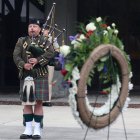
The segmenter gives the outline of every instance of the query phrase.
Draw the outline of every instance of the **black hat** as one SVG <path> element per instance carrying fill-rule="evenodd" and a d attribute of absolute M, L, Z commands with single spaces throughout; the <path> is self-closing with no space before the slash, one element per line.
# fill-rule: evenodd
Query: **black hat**
<path fill-rule="evenodd" d="M 35 24 L 41 27 L 41 20 L 37 19 L 33 18 L 35 19 L 30 19 L 29 22 L 29 24 Z"/>

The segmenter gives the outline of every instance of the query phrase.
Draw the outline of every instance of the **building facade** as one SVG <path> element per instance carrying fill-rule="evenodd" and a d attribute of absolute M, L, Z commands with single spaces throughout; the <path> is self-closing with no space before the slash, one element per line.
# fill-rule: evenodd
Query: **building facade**
<path fill-rule="evenodd" d="M 59 25 L 60 28 L 66 28 L 65 41 L 66 44 L 69 44 L 68 36 L 74 34 L 76 31 L 77 23 L 82 22 L 86 23 L 92 17 L 99 17 L 99 16 L 107 18 L 107 22 L 110 23 L 115 22 L 118 27 L 120 35 L 125 45 L 125 49 L 130 56 L 131 59 L 133 75 L 132 82 L 135 86 L 134 85 L 134 89 L 138 89 L 140 85 L 140 73 L 138 68 L 140 64 L 139 62 L 140 58 L 140 18 L 139 20 L 140 12 L 140 0 L 125 0 L 121 1 L 121 0 L 116 1 L 108 0 L 66 0 L 44 0 L 44 5 L 39 4 L 37 0 L 1 0 L 0 3 L 0 78 L 0 90 L 6 90 L 17 89 L 19 85 L 17 74 L 17 70 L 13 62 L 12 55 L 13 50 L 18 37 L 23 36 L 27 33 L 27 25 L 29 18 L 33 17 L 40 18 L 46 18 L 48 15 L 52 6 L 53 2 L 56 2 L 55 17 L 55 23 Z M 61 44 L 61 40 L 59 43 Z"/>

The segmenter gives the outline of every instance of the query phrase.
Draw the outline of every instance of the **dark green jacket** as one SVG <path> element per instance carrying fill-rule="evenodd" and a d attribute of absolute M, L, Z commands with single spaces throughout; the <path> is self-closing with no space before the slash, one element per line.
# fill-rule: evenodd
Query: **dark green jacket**
<path fill-rule="evenodd" d="M 23 70 L 24 64 L 27 63 L 27 57 L 28 57 L 27 55 L 28 49 L 31 44 L 31 39 L 28 35 L 27 37 L 20 37 L 17 42 L 13 53 L 13 59 L 16 65 L 19 70 L 20 74 Z M 46 39 L 46 38 L 39 36 L 37 37 L 36 37 L 34 41 L 38 47 L 41 47 L 42 49 L 47 48 L 45 52 L 41 55 L 37 57 L 36 57 L 39 63 L 38 66 L 41 67 L 42 67 L 48 64 L 48 63 L 51 59 L 52 58 L 53 58 L 55 53 L 54 49 L 52 45 L 51 46 L 49 41 L 45 41 L 45 44 L 43 44 L 45 39 Z"/>

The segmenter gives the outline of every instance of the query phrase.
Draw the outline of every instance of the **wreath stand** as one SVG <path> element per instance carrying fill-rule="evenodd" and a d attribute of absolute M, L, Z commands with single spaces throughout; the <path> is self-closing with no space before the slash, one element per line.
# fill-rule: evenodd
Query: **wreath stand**
<path fill-rule="evenodd" d="M 87 126 L 87 130 L 88 132 L 88 128 L 92 128 L 96 130 L 101 129 L 107 126 L 110 126 L 111 123 L 116 120 L 116 119 L 121 113 L 123 120 L 123 124 L 124 122 L 124 120 L 122 110 L 125 104 L 126 99 L 127 101 L 128 94 L 129 88 L 128 90 L 129 80 L 129 75 L 128 64 L 125 57 L 124 56 L 120 49 L 119 49 L 113 45 L 108 44 L 104 45 L 100 45 L 96 48 L 93 51 L 83 66 L 80 73 L 80 79 L 78 83 L 77 90 L 76 100 L 77 106 L 77 110 L 79 114 L 79 117 L 83 123 L 83 124 Z M 85 91 L 87 84 L 87 80 L 91 71 L 95 65 L 96 62 L 101 58 L 109 53 L 113 59 L 114 58 L 117 62 L 119 66 L 119 68 L 121 72 L 121 76 L 120 82 L 121 80 L 121 86 L 120 90 L 118 94 L 118 97 L 114 103 L 114 105 L 110 108 L 108 113 L 101 115 L 97 116 L 99 115 L 94 114 L 94 109 L 92 112 L 87 105 L 86 97 L 86 93 Z M 125 134 L 127 140 L 127 138 L 126 131 L 124 125 Z M 109 131 L 108 133 L 108 140 L 109 138 Z"/>

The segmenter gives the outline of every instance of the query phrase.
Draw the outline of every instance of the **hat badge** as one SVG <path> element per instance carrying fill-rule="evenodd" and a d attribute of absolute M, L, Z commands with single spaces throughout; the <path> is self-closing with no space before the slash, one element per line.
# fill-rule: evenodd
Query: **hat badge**
<path fill-rule="evenodd" d="M 39 20 L 37 20 L 37 24 L 40 24 Z"/>

